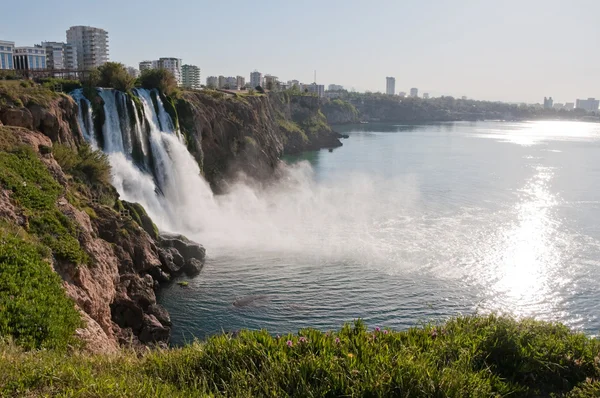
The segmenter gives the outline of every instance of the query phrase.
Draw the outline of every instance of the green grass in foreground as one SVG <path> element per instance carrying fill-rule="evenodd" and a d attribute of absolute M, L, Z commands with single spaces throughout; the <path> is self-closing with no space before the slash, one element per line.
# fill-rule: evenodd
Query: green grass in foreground
<path fill-rule="evenodd" d="M 115 356 L 108 356 L 74 353 L 67 356 L 51 351 L 22 352 L 10 344 L 0 345 L 0 396 L 44 396 L 144 397 L 231 396 L 313 397 L 332 396 L 480 397 L 499 396 L 567 396 L 572 397 L 597 396 L 600 392 L 599 371 L 600 341 L 571 331 L 564 326 L 526 320 L 520 321 L 493 316 L 458 318 L 440 326 L 429 326 L 398 332 L 384 330 L 368 331 L 362 323 L 347 325 L 339 332 L 325 333 L 313 330 L 303 330 L 297 335 L 274 337 L 263 331 L 243 331 L 238 336 L 221 335 L 181 348 L 151 351 L 141 356 L 131 352 L 123 352 Z"/>

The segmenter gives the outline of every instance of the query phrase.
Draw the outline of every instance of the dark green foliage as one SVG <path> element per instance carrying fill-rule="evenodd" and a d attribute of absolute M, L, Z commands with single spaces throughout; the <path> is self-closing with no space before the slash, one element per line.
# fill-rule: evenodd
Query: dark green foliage
<path fill-rule="evenodd" d="M 150 90 L 157 89 L 164 95 L 171 96 L 177 91 L 177 81 L 171 72 L 165 69 L 149 69 L 142 71 L 139 82 L 142 87 Z"/>
<path fill-rule="evenodd" d="M 123 64 L 114 62 L 108 62 L 98 67 L 99 78 L 97 84 L 97 86 L 108 88 L 113 88 L 125 92 L 131 90 L 134 86 L 135 79 L 129 74 Z"/>
<path fill-rule="evenodd" d="M 26 357 L 10 347 L 0 348 L 0 354 L 12 360 L 9 366 L 0 364 L 0 394 L 13 395 L 17 392 L 28 396 L 43 392 L 50 396 L 75 391 L 84 396 L 155 396 L 176 397 L 199 396 L 337 397 L 341 396 L 464 397 L 512 396 L 517 397 L 557 396 L 586 397 L 597 396 L 600 358 L 600 341 L 570 331 L 564 326 L 528 320 L 520 321 L 494 316 L 457 318 L 442 325 L 430 325 L 401 332 L 386 330 L 368 330 L 361 321 L 345 326 L 338 332 L 325 333 L 311 329 L 301 330 L 298 334 L 275 337 L 264 331 L 243 331 L 234 337 L 227 334 L 216 335 L 205 342 L 197 342 L 182 348 L 154 351 L 140 357 L 126 351 L 115 357 L 74 355 L 66 358 L 49 353 L 40 353 L 35 357 Z M 46 377 L 31 377 L 42 372 Z"/>
<path fill-rule="evenodd" d="M 111 167 L 106 154 L 98 150 L 94 150 L 87 144 L 81 145 L 76 151 L 64 145 L 58 144 L 54 144 L 53 149 L 54 157 L 61 167 L 63 171 L 72 175 L 82 181 L 92 186 L 97 184 L 104 185 L 110 184 Z"/>
<path fill-rule="evenodd" d="M 43 260 L 39 249 L 36 245 L 2 230 L 0 234 L 0 337 L 11 337 L 21 346 L 27 349 L 38 348 L 48 348 L 63 349 L 74 342 L 73 338 L 74 332 L 81 322 L 73 302 L 66 296 L 59 276 L 53 272 L 49 263 Z"/>
<path fill-rule="evenodd" d="M 117 211 L 124 209 L 128 210 L 132 219 L 154 239 L 158 239 L 159 232 L 157 227 L 152 221 L 141 204 L 137 203 L 132 203 L 124 201 L 117 201 Z"/>
<path fill-rule="evenodd" d="M 59 258 L 75 264 L 85 263 L 89 261 L 89 257 L 81 248 L 77 236 L 77 230 L 74 223 L 70 220 L 61 212 L 56 209 L 55 210 L 45 211 L 36 213 L 31 217 L 29 231 L 39 237 L 42 243 L 49 247 L 55 256 Z"/>

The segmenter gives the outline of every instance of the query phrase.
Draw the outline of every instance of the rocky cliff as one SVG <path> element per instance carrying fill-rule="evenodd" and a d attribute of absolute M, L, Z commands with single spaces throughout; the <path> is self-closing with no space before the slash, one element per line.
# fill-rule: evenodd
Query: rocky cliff
<path fill-rule="evenodd" d="M 187 91 L 173 101 L 180 128 L 187 138 L 188 148 L 195 156 L 206 178 L 214 186 L 227 177 L 241 171 L 250 176 L 261 179 L 271 175 L 283 154 L 290 154 L 308 150 L 341 146 L 340 136 L 331 129 L 320 109 L 318 98 L 312 96 L 294 95 L 283 93 L 270 93 L 266 95 L 231 95 L 214 91 Z"/>
<path fill-rule="evenodd" d="M 333 125 L 338 124 L 346 124 L 359 123 L 360 121 L 359 113 L 355 106 L 348 102 L 340 99 L 329 100 L 325 99 L 321 105 L 322 111 L 326 118 L 328 123 Z"/>

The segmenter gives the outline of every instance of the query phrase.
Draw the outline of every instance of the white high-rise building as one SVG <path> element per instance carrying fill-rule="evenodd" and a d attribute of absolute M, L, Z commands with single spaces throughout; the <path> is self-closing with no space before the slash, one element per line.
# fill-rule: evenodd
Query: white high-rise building
<path fill-rule="evenodd" d="M 0 70 L 10 70 L 14 69 L 13 64 L 13 51 L 15 46 L 14 42 L 0 40 Z"/>
<path fill-rule="evenodd" d="M 263 78 L 261 73 L 257 71 L 253 71 L 255 72 L 251 72 L 250 77 L 250 84 L 252 88 L 256 88 L 258 86 L 263 86 Z"/>
<path fill-rule="evenodd" d="M 328 91 L 340 91 L 344 90 L 344 87 L 341 85 L 334 84 L 330 84 L 328 87 Z"/>
<path fill-rule="evenodd" d="M 225 84 L 223 88 L 231 89 L 232 90 L 236 90 L 240 88 L 237 85 L 237 78 L 235 77 L 230 76 L 225 78 Z"/>
<path fill-rule="evenodd" d="M 238 88 L 241 88 L 245 87 L 246 83 L 245 78 L 242 76 L 238 76 L 236 77 L 237 83 Z"/>
<path fill-rule="evenodd" d="M 310 93 L 316 94 L 320 98 L 324 96 L 325 92 L 325 86 L 323 85 L 319 85 L 315 83 L 311 83 L 313 84 L 303 85 L 302 87 L 303 91 L 305 90 Z"/>
<path fill-rule="evenodd" d="M 66 32 L 67 36 L 67 43 L 73 45 L 76 51 L 78 68 L 83 69 L 91 69 L 97 67 L 109 61 L 108 31 L 102 29 L 86 26 L 73 26 Z"/>
<path fill-rule="evenodd" d="M 182 66 L 182 86 L 189 89 L 201 89 L 201 71 L 198 66 L 186 64 Z"/>
<path fill-rule="evenodd" d="M 182 85 L 182 60 L 178 58 L 159 58 L 158 63 L 158 69 L 165 69 L 169 71 L 174 75 L 178 85 Z"/>
<path fill-rule="evenodd" d="M 42 47 L 46 49 L 47 68 L 53 70 L 78 70 L 77 49 L 73 44 L 58 42 L 42 42 Z"/>
<path fill-rule="evenodd" d="M 395 95 L 395 78 L 393 77 L 386 77 L 386 94 L 389 95 Z"/>
<path fill-rule="evenodd" d="M 411 88 L 410 91 L 410 96 L 414 98 L 417 98 L 418 96 L 418 88 Z"/>

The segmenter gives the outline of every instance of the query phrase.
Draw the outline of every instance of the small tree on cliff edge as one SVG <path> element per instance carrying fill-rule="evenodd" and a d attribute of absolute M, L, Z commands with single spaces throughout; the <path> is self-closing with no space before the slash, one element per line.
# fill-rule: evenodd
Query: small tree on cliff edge
<path fill-rule="evenodd" d="M 121 91 L 127 91 L 133 88 L 135 79 L 129 74 L 123 64 L 114 62 L 108 62 L 98 67 L 99 78 L 98 85 L 101 87 L 105 87 L 114 88 Z"/>
<path fill-rule="evenodd" d="M 166 95 L 172 95 L 177 89 L 177 81 L 174 75 L 169 71 L 165 69 L 149 69 L 143 71 L 139 79 L 139 81 L 142 87 L 148 89 L 157 89 L 161 92 Z"/>

